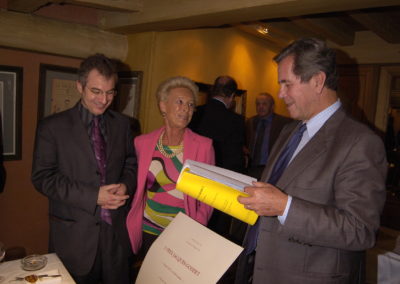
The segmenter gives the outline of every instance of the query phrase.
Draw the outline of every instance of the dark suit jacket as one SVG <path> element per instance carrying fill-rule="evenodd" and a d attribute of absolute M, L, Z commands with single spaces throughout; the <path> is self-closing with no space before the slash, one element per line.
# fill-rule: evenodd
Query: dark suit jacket
<path fill-rule="evenodd" d="M 244 172 L 244 154 L 243 149 L 245 138 L 245 126 L 244 119 L 241 115 L 237 114 L 232 111 L 227 109 L 223 103 L 214 99 L 212 99 L 205 105 L 198 107 L 189 126 L 194 132 L 212 139 L 215 152 L 217 166 L 239 172 Z"/>
<path fill-rule="evenodd" d="M 97 204 L 98 193 L 100 185 L 100 179 L 88 132 L 82 123 L 77 105 L 71 109 L 46 118 L 38 125 L 36 136 L 32 174 L 32 181 L 37 190 L 49 198 L 50 232 L 50 248 L 53 248 L 70 272 L 76 275 L 82 275 L 87 274 L 92 266 L 97 252 L 100 228 L 100 208 Z M 137 167 L 129 121 L 118 113 L 109 110 L 104 114 L 107 134 L 107 161 L 106 184 L 123 183 L 127 186 L 128 195 L 133 196 L 136 182 L 136 171 Z M 116 231 L 117 239 L 126 249 L 127 257 L 131 251 L 125 223 L 125 219 L 130 206 L 128 201 L 126 205 L 116 210 L 111 210 L 113 225 Z"/>
<path fill-rule="evenodd" d="M 272 148 L 280 133 L 284 126 L 288 123 L 292 121 L 292 119 L 287 117 L 282 116 L 274 113 L 272 119 L 270 131 L 269 136 L 268 153 L 270 153 Z M 246 141 L 247 147 L 252 153 L 252 148 L 256 137 L 256 133 L 257 127 L 260 117 L 258 116 L 253 116 L 246 121 Z M 259 155 L 259 153 L 255 153 L 255 156 Z"/>
<path fill-rule="evenodd" d="M 374 246 L 376 233 L 379 227 L 380 215 L 385 199 L 385 180 L 387 165 L 382 141 L 370 129 L 348 117 L 340 108 L 323 126 L 290 163 L 277 183 L 276 186 L 293 197 L 284 226 L 276 217 L 260 217 L 260 231 L 256 251 L 256 261 L 254 271 L 254 284 L 281 283 L 305 283 L 309 284 L 338 283 L 362 283 L 363 251 Z M 276 143 L 262 177 L 266 182 L 278 157 L 298 123 L 294 122 L 285 127 Z"/>

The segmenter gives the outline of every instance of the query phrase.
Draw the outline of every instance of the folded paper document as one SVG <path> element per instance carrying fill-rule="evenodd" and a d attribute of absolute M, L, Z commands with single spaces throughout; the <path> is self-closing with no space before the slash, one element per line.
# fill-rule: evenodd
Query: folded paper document
<path fill-rule="evenodd" d="M 136 284 L 168 284 L 187 283 L 194 284 L 217 283 L 218 281 L 243 250 L 243 248 L 217 234 L 179 211 L 179 213 L 153 243 L 145 257 L 136 280 Z"/>
<path fill-rule="evenodd" d="M 245 186 L 250 186 L 256 179 L 242 174 L 214 166 L 191 160 L 186 160 L 183 167 L 177 182 L 176 188 L 188 195 L 221 211 L 247 223 L 253 226 L 259 216 L 254 211 L 246 209 L 243 204 L 237 201 L 237 196 L 248 196 L 243 190 Z"/>

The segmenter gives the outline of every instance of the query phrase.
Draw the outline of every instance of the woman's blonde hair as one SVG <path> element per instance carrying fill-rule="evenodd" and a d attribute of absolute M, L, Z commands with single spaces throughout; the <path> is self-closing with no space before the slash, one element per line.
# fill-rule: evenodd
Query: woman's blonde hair
<path fill-rule="evenodd" d="M 159 86 L 156 93 L 157 102 L 159 103 L 162 101 L 166 101 L 171 90 L 177 88 L 185 88 L 189 89 L 192 92 L 193 96 L 194 102 L 196 105 L 198 98 L 198 88 L 196 84 L 190 79 L 186 77 L 182 76 L 176 76 L 168 79 L 162 82 Z"/>

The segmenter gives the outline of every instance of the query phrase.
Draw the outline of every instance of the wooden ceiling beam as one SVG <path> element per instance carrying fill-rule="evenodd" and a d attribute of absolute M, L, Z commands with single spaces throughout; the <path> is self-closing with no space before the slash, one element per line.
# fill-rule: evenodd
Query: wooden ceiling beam
<path fill-rule="evenodd" d="M 8 0 L 7 3 L 7 9 L 13 11 L 28 13 L 32 13 L 44 6 L 48 4 L 50 2 L 47 0 L 34 0 L 30 1 L 22 0 Z"/>
<path fill-rule="evenodd" d="M 165 27 L 175 27 L 175 29 L 181 29 L 197 27 L 218 26 L 222 25 L 267 19 L 272 19 L 320 13 L 360 9 L 375 7 L 381 7 L 398 4 L 398 0 L 323 0 L 217 0 L 205 0 L 201 1 L 195 0 L 145 0 L 142 12 L 129 14 L 104 12 L 100 21 L 103 29 L 123 33 L 129 33 L 156 30 L 165 30 Z"/>
<path fill-rule="evenodd" d="M 8 0 L 7 5 L 8 10 L 9 10 L 27 13 L 32 13 L 36 11 L 42 7 L 46 5 L 53 4 L 69 4 L 100 9 L 109 11 L 130 12 L 138 12 L 142 11 L 143 7 L 143 0 L 112 0 L 114 1 L 106 0 L 32 0 L 28 1 L 24 0 Z"/>
<path fill-rule="evenodd" d="M 143 0 L 112 0 L 114 1 L 106 0 L 59 0 L 53 2 L 59 2 L 72 4 L 77 5 L 102 9 L 110 11 L 136 12 L 141 12 L 143 9 Z"/>
<path fill-rule="evenodd" d="M 267 36 L 261 34 L 261 33 L 257 32 L 256 27 L 249 24 L 245 25 L 236 25 L 235 27 L 239 30 L 248 35 L 254 38 L 254 37 L 260 40 L 271 50 L 277 53 L 283 49 L 287 44 L 289 42 L 285 42 L 281 40 Z"/>
<path fill-rule="evenodd" d="M 314 17 L 312 18 L 293 18 L 292 22 L 300 27 L 308 30 L 320 36 L 321 38 L 330 40 L 335 43 L 344 46 L 349 46 L 354 44 L 355 32 L 352 28 L 344 23 L 344 22 L 337 18 Z"/>
<path fill-rule="evenodd" d="M 5 27 L 13 27 L 6 29 L 0 29 L 0 46 L 5 46 L 20 49 L 45 53 L 84 58 L 95 53 L 103 53 L 108 56 L 116 59 L 125 60 L 128 52 L 128 41 L 126 36 L 104 31 L 92 26 L 69 23 L 50 19 L 34 15 L 7 11 L 0 11 L 0 26 Z"/>
<path fill-rule="evenodd" d="M 375 33 L 380 37 L 386 41 L 393 44 L 400 44 L 400 32 L 399 34 L 400 26 L 400 11 L 396 10 L 391 12 L 387 11 L 383 13 L 379 11 L 374 11 L 362 12 L 364 11 L 349 13 L 349 16 L 356 20 L 368 29 L 369 29 Z"/>
<path fill-rule="evenodd" d="M 310 30 L 302 28 L 288 20 L 286 21 L 285 21 L 281 20 L 283 21 L 279 21 L 265 22 L 265 23 L 270 31 L 271 31 L 271 35 L 280 34 L 280 35 L 291 39 L 291 41 L 304 37 L 318 37 L 318 35 Z"/>
<path fill-rule="evenodd" d="M 243 25 L 245 24 L 234 26 L 236 27 L 242 31 L 246 32 L 271 43 L 273 43 L 274 47 L 275 48 L 279 50 L 288 45 L 292 39 L 287 37 L 278 35 L 277 33 L 273 33 L 268 26 L 268 30 L 268 33 L 263 33 L 262 29 L 263 29 L 267 28 L 267 24 L 259 22 L 253 22 L 255 23 L 250 23 Z"/>

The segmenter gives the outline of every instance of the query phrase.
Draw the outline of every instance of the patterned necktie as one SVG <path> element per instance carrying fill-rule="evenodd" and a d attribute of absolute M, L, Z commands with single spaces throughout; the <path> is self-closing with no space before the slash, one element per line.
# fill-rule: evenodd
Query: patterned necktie
<path fill-rule="evenodd" d="M 284 149 L 281 153 L 278 159 L 274 165 L 272 172 L 268 181 L 269 184 L 275 185 L 283 173 L 289 162 L 293 154 L 297 148 L 300 142 L 304 132 L 306 129 L 306 125 L 304 122 L 295 132 L 292 136 Z M 255 225 L 250 228 L 248 234 L 247 241 L 248 239 L 247 245 L 245 251 L 247 255 L 253 252 L 256 246 L 259 230 L 259 218 Z"/>
<path fill-rule="evenodd" d="M 101 132 L 100 125 L 99 116 L 95 116 L 93 119 L 92 131 L 91 140 L 92 138 L 93 147 L 100 177 L 100 185 L 105 185 L 106 181 L 106 143 L 103 136 Z M 101 218 L 106 222 L 111 225 L 112 224 L 111 215 L 109 210 L 101 208 Z"/>

